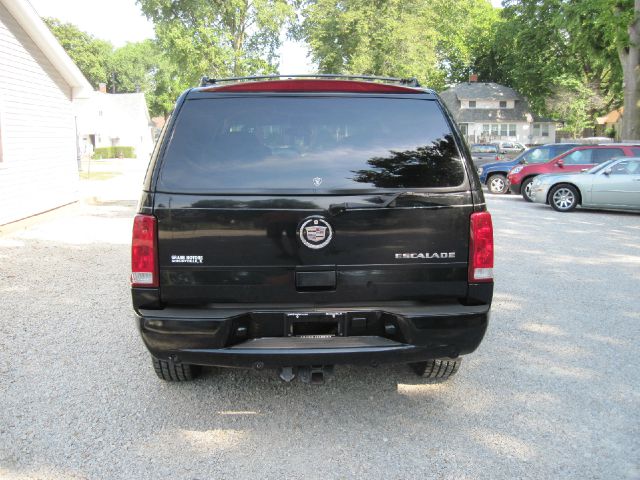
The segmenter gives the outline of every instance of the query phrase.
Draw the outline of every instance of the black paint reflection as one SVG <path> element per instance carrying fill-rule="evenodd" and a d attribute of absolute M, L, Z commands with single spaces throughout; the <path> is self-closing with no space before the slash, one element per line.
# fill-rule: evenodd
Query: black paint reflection
<path fill-rule="evenodd" d="M 232 209 L 244 208 L 249 209 L 319 209 L 317 204 L 309 201 L 305 201 L 289 198 L 278 198 L 276 197 L 263 200 L 229 199 L 214 199 L 198 200 L 191 205 L 192 208 L 223 209 L 221 208 Z"/>
<path fill-rule="evenodd" d="M 432 146 L 419 146 L 415 150 L 397 151 L 391 150 L 389 156 L 372 158 L 366 161 L 373 168 L 353 171 L 355 175 L 351 179 L 357 182 L 371 184 L 376 187 L 383 188 L 417 188 L 444 187 L 461 184 L 464 179 L 463 165 L 454 141 L 452 135 L 446 135 L 439 140 L 432 142 Z"/>

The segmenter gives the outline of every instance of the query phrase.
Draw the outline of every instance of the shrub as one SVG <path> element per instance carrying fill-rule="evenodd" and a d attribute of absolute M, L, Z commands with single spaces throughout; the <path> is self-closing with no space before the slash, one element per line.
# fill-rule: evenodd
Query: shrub
<path fill-rule="evenodd" d="M 92 157 L 94 159 L 121 158 L 136 158 L 135 151 L 134 147 L 126 146 L 113 146 L 109 147 L 102 147 L 96 148 Z"/>

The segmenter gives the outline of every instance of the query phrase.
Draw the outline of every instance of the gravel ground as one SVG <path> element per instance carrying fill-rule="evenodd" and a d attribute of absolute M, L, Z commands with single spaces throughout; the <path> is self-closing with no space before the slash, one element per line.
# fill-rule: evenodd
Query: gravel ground
<path fill-rule="evenodd" d="M 466 358 L 456 379 L 444 385 L 425 385 L 402 366 L 371 368 L 338 367 L 334 379 L 323 387 L 281 382 L 270 372 L 217 370 L 190 384 L 167 384 L 156 378 L 132 320 L 127 282 L 130 226 L 134 203 L 81 207 L 72 213 L 0 238 L 0 478 L 183 479 L 268 478 L 446 478 L 459 479 L 506 478 L 640 478 L 640 375 L 635 365 L 640 335 L 640 215 L 581 211 L 561 215 L 544 206 L 525 204 L 520 198 L 488 196 L 497 234 L 496 290 L 491 326 L 479 351 Z"/>

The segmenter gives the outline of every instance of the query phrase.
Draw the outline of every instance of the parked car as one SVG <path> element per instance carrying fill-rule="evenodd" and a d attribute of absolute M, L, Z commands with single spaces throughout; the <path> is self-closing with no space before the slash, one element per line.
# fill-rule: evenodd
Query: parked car
<path fill-rule="evenodd" d="M 472 144 L 470 148 L 473 164 L 477 168 L 487 163 L 498 161 L 500 161 L 502 158 L 496 145 L 488 144 Z"/>
<path fill-rule="evenodd" d="M 517 154 L 523 152 L 528 148 L 523 144 L 518 142 L 502 141 L 489 142 L 496 145 L 500 154 Z"/>
<path fill-rule="evenodd" d="M 486 332 L 493 291 L 493 226 L 467 147 L 436 93 L 404 80 L 355 81 L 353 77 L 289 79 L 257 78 L 208 81 L 182 94 L 153 154 L 133 227 L 131 288 L 133 306 L 141 336 L 150 353 L 156 374 L 165 381 L 191 380 L 201 365 L 278 370 L 281 378 L 288 381 L 297 376 L 306 381 L 321 382 L 334 364 L 408 363 L 419 376 L 442 381 L 457 372 L 462 356 L 476 350 Z"/>
<path fill-rule="evenodd" d="M 481 182 L 486 185 L 491 193 L 498 194 L 509 193 L 509 184 L 507 178 L 509 171 L 514 167 L 518 165 L 529 164 L 533 164 L 545 162 L 578 145 L 579 144 L 562 144 L 549 144 L 532 148 L 525 151 L 512 160 L 488 163 L 478 168 L 478 172 Z"/>
<path fill-rule="evenodd" d="M 539 175 L 533 181 L 531 191 L 531 197 L 534 202 L 548 204 L 555 210 L 561 212 L 568 212 L 579 206 L 587 208 L 633 210 L 640 211 L 640 157 L 611 160 L 594 167 L 587 172 L 561 175 Z"/>
<path fill-rule="evenodd" d="M 526 201 L 532 201 L 530 195 L 532 182 L 537 175 L 550 173 L 555 174 L 571 173 L 589 169 L 596 165 L 603 163 L 613 158 L 627 156 L 627 157 L 640 155 L 640 145 L 620 144 L 611 143 L 604 145 L 584 145 L 578 146 L 544 163 L 516 166 L 509 171 L 508 178 L 511 192 L 522 195 Z"/>

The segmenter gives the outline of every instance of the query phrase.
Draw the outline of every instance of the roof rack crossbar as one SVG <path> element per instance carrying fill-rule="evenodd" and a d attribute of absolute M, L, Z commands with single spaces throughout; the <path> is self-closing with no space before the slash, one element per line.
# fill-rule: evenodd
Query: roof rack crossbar
<path fill-rule="evenodd" d="M 201 80 L 200 86 L 205 86 L 228 82 L 263 80 L 285 79 L 294 78 L 303 78 L 342 79 L 357 79 L 375 81 L 393 82 L 412 87 L 421 87 L 418 81 L 415 77 L 411 78 L 401 78 L 363 75 L 333 74 L 303 74 L 287 75 L 273 74 L 271 75 L 238 77 L 218 78 L 210 78 L 204 75 Z"/>

